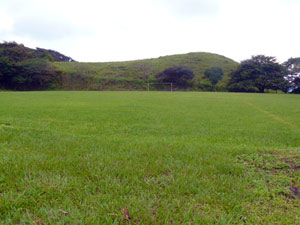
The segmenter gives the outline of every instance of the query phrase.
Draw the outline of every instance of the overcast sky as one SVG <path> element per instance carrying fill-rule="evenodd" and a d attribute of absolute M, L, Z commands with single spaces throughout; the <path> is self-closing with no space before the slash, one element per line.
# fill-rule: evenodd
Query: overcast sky
<path fill-rule="evenodd" d="M 39 47 L 56 50 L 79 61 L 90 62 L 121 61 L 156 57 L 168 55 L 202 51 L 220 54 L 238 61 L 246 59 L 257 54 L 263 54 L 277 57 L 280 62 L 284 61 L 291 57 L 300 57 L 300 31 L 299 27 L 300 17 L 300 0 L 83 0 L 1 0 L 0 9 L 0 41 L 15 41 L 29 47 Z"/>

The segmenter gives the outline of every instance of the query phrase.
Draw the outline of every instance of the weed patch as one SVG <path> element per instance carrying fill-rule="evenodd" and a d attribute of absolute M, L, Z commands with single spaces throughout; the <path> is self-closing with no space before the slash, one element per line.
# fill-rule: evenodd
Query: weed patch
<path fill-rule="evenodd" d="M 265 179 L 265 185 L 267 186 L 268 194 L 273 197 L 275 196 L 282 195 L 289 199 L 294 199 L 300 197 L 299 191 L 300 183 L 300 173 L 299 169 L 300 157 L 300 149 L 292 149 L 288 150 L 279 150 L 261 154 L 260 153 L 246 154 L 238 156 L 238 162 L 252 169 L 252 171 L 257 172 Z"/>

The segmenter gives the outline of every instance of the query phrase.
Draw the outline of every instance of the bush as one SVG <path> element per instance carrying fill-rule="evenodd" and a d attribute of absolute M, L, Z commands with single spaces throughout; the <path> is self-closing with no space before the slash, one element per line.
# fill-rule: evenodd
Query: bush
<path fill-rule="evenodd" d="M 185 88 L 192 85 L 192 83 L 191 81 L 194 77 L 194 73 L 190 70 L 186 68 L 177 66 L 176 66 L 165 69 L 163 72 L 162 72 L 156 75 L 156 78 L 161 82 L 173 83 L 177 85 L 180 88 Z"/>

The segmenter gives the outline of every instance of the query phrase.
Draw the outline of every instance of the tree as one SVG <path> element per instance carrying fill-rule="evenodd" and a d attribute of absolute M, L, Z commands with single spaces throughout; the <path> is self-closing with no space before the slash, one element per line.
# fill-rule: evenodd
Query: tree
<path fill-rule="evenodd" d="M 241 63 L 237 70 L 231 74 L 231 78 L 229 82 L 228 87 L 230 91 L 239 91 L 252 92 L 257 90 L 261 93 L 264 93 L 265 89 L 279 90 L 286 85 L 286 81 L 284 78 L 284 70 L 282 66 L 277 62 L 275 57 L 271 57 L 262 55 L 258 55 L 256 56 L 252 56 L 252 58 L 241 62 Z"/>
<path fill-rule="evenodd" d="M 207 69 L 204 73 L 204 77 L 208 79 L 211 83 L 213 87 L 214 91 L 216 91 L 216 85 L 222 78 L 224 74 L 222 69 L 218 67 L 211 67 Z"/>
<path fill-rule="evenodd" d="M 194 73 L 190 70 L 186 68 L 177 66 L 176 66 L 165 69 L 163 72 L 162 72 L 156 75 L 156 77 L 159 81 L 164 82 L 174 83 L 178 86 L 180 87 L 184 87 L 188 86 L 189 81 L 193 79 L 194 77 Z"/>
<path fill-rule="evenodd" d="M 52 63 L 47 60 L 43 59 L 32 59 L 17 63 L 14 63 L 5 57 L 0 57 L 0 87 L 2 88 L 14 90 L 42 90 L 57 86 L 60 84 L 61 79 L 61 75 L 56 69 Z"/>
<path fill-rule="evenodd" d="M 14 75 L 15 75 L 16 69 L 16 68 L 13 62 L 6 57 L 0 57 L 0 87 L 5 88 L 9 88 L 10 85 Z"/>
<path fill-rule="evenodd" d="M 224 74 L 222 69 L 218 67 L 211 67 L 205 71 L 204 74 L 205 76 L 204 77 L 210 80 L 213 85 L 216 85 L 219 81 L 220 80 L 221 80 Z"/>
<path fill-rule="evenodd" d="M 15 90 L 42 90 L 51 88 L 59 86 L 61 81 L 61 72 L 58 72 L 56 68 L 52 62 L 53 58 L 47 50 L 43 51 L 39 51 L 27 48 L 23 45 L 18 44 L 14 42 L 6 42 L 0 45 L 0 88 Z"/>
<path fill-rule="evenodd" d="M 299 94 L 300 94 L 300 77 L 296 77 L 293 81 L 294 89 L 293 88 L 292 93 Z"/>
<path fill-rule="evenodd" d="M 58 74 L 54 65 L 46 59 L 42 59 L 36 58 L 37 59 L 32 59 L 21 62 L 16 64 L 17 66 L 17 72 L 16 76 L 12 79 L 14 87 L 20 90 L 43 90 L 55 85 L 59 82 L 60 78 L 59 74 Z"/>
<path fill-rule="evenodd" d="M 296 93 L 300 93 L 300 57 L 298 58 L 291 58 L 285 62 L 283 64 L 285 71 L 285 79 L 287 80 L 288 84 L 288 85 L 287 89 L 291 92 Z"/>

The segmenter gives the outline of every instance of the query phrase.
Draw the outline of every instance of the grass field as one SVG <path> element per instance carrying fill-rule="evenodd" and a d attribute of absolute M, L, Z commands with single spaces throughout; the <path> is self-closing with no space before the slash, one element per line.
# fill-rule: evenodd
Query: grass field
<path fill-rule="evenodd" d="M 0 92 L 0 224 L 259 224 L 300 224 L 300 199 L 297 192 L 300 185 L 300 96 L 292 95 L 174 92 Z M 129 211 L 130 219 L 124 211 L 125 207 Z"/>

